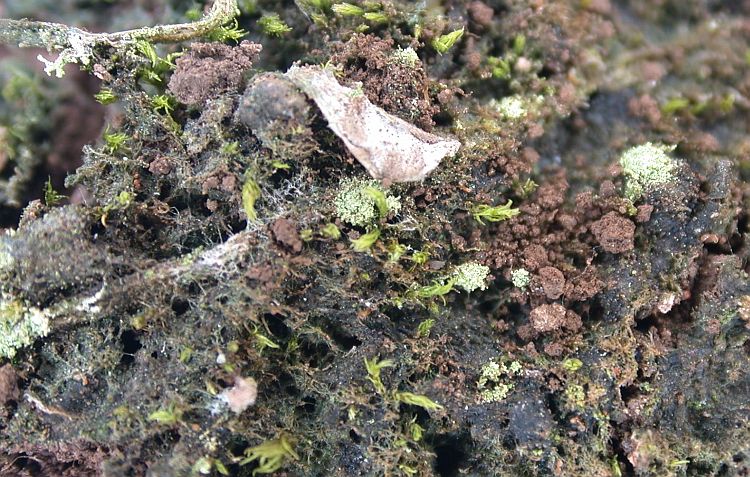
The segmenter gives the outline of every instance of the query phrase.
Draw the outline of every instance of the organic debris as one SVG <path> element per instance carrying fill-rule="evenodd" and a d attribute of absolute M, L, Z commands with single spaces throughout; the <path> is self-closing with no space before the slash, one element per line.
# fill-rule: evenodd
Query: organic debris
<path fill-rule="evenodd" d="M 389 182 L 406 182 L 422 180 L 438 166 L 443 158 L 454 155 L 460 147 L 460 142 L 454 139 L 448 139 L 426 132 L 372 104 L 360 90 L 340 85 L 331 69 L 315 66 L 292 66 L 285 75 L 313 100 L 326 118 L 328 125 L 344 143 L 348 149 L 367 170 L 373 178 Z"/>

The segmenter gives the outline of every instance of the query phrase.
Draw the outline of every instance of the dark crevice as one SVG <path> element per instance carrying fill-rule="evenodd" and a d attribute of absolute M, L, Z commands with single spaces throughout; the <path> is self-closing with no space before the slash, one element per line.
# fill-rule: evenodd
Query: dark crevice
<path fill-rule="evenodd" d="M 467 463 L 471 448 L 471 441 L 468 433 L 450 433 L 436 436 L 434 443 L 434 450 L 436 455 L 435 466 L 436 473 L 441 477 L 456 477 L 460 475 L 461 470 Z"/>
<path fill-rule="evenodd" d="M 121 334 L 120 339 L 122 346 L 122 351 L 123 353 L 120 360 L 120 364 L 123 366 L 131 365 L 135 360 L 135 353 L 140 350 L 143 346 L 140 341 L 138 332 L 131 330 L 126 330 Z"/>

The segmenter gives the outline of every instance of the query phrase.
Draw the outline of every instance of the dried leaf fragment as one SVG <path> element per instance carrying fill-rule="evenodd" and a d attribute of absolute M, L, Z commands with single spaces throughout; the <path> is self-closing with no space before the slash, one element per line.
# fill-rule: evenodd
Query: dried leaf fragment
<path fill-rule="evenodd" d="M 235 379 L 235 386 L 224 390 L 219 396 L 220 399 L 227 403 L 230 409 L 237 414 L 241 414 L 247 408 L 255 404 L 257 397 L 257 382 L 251 377 L 244 378 L 237 376 Z"/>
<path fill-rule="evenodd" d="M 331 70 L 316 66 L 292 66 L 285 75 L 314 101 L 328 122 L 331 129 L 344 143 L 347 148 L 368 171 L 372 177 L 389 182 L 420 181 L 436 168 L 444 157 L 455 154 L 461 145 L 459 141 L 445 138 L 426 132 L 372 104 L 361 91 L 340 85 Z"/>

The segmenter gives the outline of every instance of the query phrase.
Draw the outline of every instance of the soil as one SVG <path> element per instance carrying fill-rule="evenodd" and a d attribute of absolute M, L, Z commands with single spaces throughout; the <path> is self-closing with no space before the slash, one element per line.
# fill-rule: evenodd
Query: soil
<path fill-rule="evenodd" d="M 0 49 L 0 77 L 0 240 L 0 351 L 0 387 L 0 476 L 130 476 L 249 475 L 330 476 L 740 476 L 750 474 L 750 273 L 749 221 L 750 4 L 746 2 L 473 0 L 357 2 L 354 9 L 337 2 L 240 1 L 243 40 L 156 46 L 158 62 L 138 48 L 104 49 L 80 72 L 69 66 L 64 80 L 47 78 L 28 50 Z M 337 81 L 399 119 L 463 146 L 421 181 L 372 186 L 366 168 L 329 126 L 317 105 L 284 73 L 294 63 L 329 67 Z M 180 0 L 115 2 L 8 0 L 0 15 L 37 17 L 108 31 L 145 24 L 183 22 L 194 4 Z M 671 146 L 669 178 L 630 196 L 620 158 L 625 151 L 648 142 Z M 340 185 L 354 179 L 369 185 L 362 205 L 368 225 L 352 226 L 341 212 Z M 260 17 L 276 13 L 290 31 L 265 33 Z M 457 283 L 459 266 L 479 283 L 472 292 Z M 116 98 L 106 107 L 92 99 L 100 87 Z"/>
<path fill-rule="evenodd" d="M 217 97 L 228 92 L 236 91 L 241 82 L 243 73 L 252 67 L 252 60 L 262 51 L 262 46 L 244 40 L 235 48 L 219 43 L 192 43 L 189 50 L 175 61 L 175 68 L 169 82 L 168 89 L 177 100 L 188 105 L 199 105 L 211 97 Z"/>
<path fill-rule="evenodd" d="M 634 241 L 635 226 L 632 221 L 613 212 L 610 212 L 591 225 L 591 230 L 599 243 L 605 251 L 616 254 L 631 251 L 634 247 L 633 239 Z"/>

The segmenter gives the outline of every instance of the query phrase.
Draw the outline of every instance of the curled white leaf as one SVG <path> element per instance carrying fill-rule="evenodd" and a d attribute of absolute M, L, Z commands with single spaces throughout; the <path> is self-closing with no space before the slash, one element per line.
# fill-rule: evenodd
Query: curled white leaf
<path fill-rule="evenodd" d="M 331 130 L 343 141 L 347 148 L 374 178 L 389 182 L 405 182 L 422 180 L 439 165 L 442 159 L 455 154 L 461 146 L 460 141 L 445 138 L 426 132 L 372 104 L 361 91 L 341 85 L 330 70 L 319 66 L 292 66 L 285 75 L 315 102 L 328 122 Z"/>

